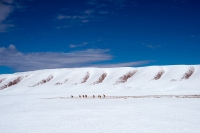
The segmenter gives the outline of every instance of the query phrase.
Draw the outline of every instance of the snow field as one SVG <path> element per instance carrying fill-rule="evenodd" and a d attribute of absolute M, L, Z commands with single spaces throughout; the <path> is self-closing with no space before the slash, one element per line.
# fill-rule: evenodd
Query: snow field
<path fill-rule="evenodd" d="M 140 133 L 186 133 L 199 133 L 200 131 L 199 124 L 200 126 L 200 100 L 193 98 L 179 98 L 181 99 L 173 98 L 149 98 L 127 99 L 40 99 L 45 97 L 45 95 L 5 95 L 0 97 L 0 133 L 51 133 L 49 132 L 57 133 L 67 133 L 65 132 L 74 133 L 114 133 L 118 132 L 123 133 L 131 132 Z"/>
<path fill-rule="evenodd" d="M 0 133 L 77 133 L 135 133 L 200 133 L 200 98 L 175 98 L 178 96 L 190 97 L 192 95 L 200 96 L 200 65 L 178 65 L 176 66 L 156 66 L 132 68 L 131 67 L 121 68 L 77 68 L 55 69 L 33 71 L 20 73 L 0 75 Z M 71 95 L 77 97 L 80 95 L 88 95 L 89 97 L 106 94 L 106 99 L 91 98 L 85 99 L 74 98 L 70 99 Z M 133 98 L 133 96 L 139 96 L 139 98 Z M 142 98 L 142 96 L 147 96 L 147 98 Z M 157 96 L 162 96 L 162 98 L 157 98 Z M 172 98 L 168 97 L 172 94 Z"/>

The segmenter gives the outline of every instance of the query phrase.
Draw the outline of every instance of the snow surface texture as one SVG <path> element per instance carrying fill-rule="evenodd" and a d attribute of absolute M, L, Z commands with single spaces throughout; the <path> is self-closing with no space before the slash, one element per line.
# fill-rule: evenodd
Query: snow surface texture
<path fill-rule="evenodd" d="M 68 96 L 72 95 L 76 96 L 86 94 L 89 96 L 95 95 L 99 95 L 105 94 L 111 96 L 117 96 L 148 95 L 200 95 L 200 65 L 178 65 L 176 66 L 155 66 L 135 68 L 130 67 L 118 68 L 77 68 L 55 69 L 42 70 L 26 72 L 4 75 L 0 75 L 0 93 L 8 94 L 13 93 L 27 93 L 31 94 L 36 93 L 51 93 L 55 94 L 58 93 L 59 95 L 54 96 L 60 96 L 60 94 L 66 95 Z"/>
<path fill-rule="evenodd" d="M 200 126 L 200 100 L 195 98 L 151 98 L 119 99 L 41 99 L 38 97 L 44 97 L 47 95 L 25 95 L 20 95 L 0 96 L 0 132 L 3 133 L 199 133 L 200 131 L 199 124 Z"/>
<path fill-rule="evenodd" d="M 176 94 L 179 97 L 190 97 L 189 95 L 195 95 L 199 96 L 200 92 L 200 65 L 196 65 L 188 66 L 184 65 L 178 66 L 156 66 L 136 68 L 126 67 L 128 68 L 80 68 L 43 70 L 5 75 L 0 75 L 0 133 L 200 133 L 200 98 L 176 98 Z M 89 98 L 79 98 L 79 95 L 87 95 Z M 97 98 L 97 94 L 103 96 L 105 94 L 105 98 Z M 96 97 L 92 98 L 94 94 Z"/>

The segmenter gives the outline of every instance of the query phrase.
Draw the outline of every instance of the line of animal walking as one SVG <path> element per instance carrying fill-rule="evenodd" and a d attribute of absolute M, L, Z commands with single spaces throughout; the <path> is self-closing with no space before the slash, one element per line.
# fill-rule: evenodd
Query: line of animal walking
<path fill-rule="evenodd" d="M 78 97 L 71 95 L 71 98 L 106 98 L 106 95 L 104 94 L 102 95 L 94 95 L 90 96 L 86 95 L 79 95 Z"/>
<path fill-rule="evenodd" d="M 116 99 L 123 98 L 121 99 L 134 98 L 200 98 L 200 95 L 151 95 L 135 96 L 107 96 L 104 94 L 102 95 L 96 95 L 96 96 L 94 95 L 90 96 L 86 95 L 82 95 L 76 96 L 71 95 L 72 100 L 73 98 L 75 99 L 86 98 L 90 99 L 94 98 L 93 99 L 97 98 L 101 99 L 105 98 L 106 99 Z M 68 98 L 70 98 L 69 96 Z"/>

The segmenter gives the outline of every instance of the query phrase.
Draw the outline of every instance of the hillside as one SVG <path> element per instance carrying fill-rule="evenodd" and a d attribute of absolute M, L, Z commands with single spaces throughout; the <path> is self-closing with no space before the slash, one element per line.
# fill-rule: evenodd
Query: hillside
<path fill-rule="evenodd" d="M 51 93 L 72 94 L 74 95 L 83 94 L 81 93 L 90 95 L 95 94 L 103 94 L 103 93 L 111 95 L 129 95 L 162 94 L 170 95 L 171 94 L 200 94 L 200 88 L 199 90 L 200 82 L 199 83 L 200 75 L 200 65 L 178 65 L 174 66 L 155 66 L 132 68 L 133 67 L 113 68 L 72 68 L 54 69 L 42 70 L 9 74 L 0 75 L 0 93 Z"/>
<path fill-rule="evenodd" d="M 157 66 L 133 68 L 70 68 L 60 69 L 42 70 L 4 75 L 0 75 L 0 118 L 0 131 L 8 133 L 10 132 L 23 133 L 31 132 L 42 133 L 50 133 L 48 132 L 61 133 L 71 132 L 78 133 L 85 132 L 89 133 L 98 132 L 98 133 L 107 132 L 113 133 L 120 132 L 147 132 L 152 133 L 186 132 L 199 133 L 200 117 L 200 100 L 199 102 L 200 94 L 200 65 L 193 65 L 189 66 L 183 65 L 177 66 Z M 78 95 L 87 95 L 87 99 L 82 97 L 80 99 Z M 97 95 L 103 96 L 104 93 L 107 97 L 99 98 Z"/>

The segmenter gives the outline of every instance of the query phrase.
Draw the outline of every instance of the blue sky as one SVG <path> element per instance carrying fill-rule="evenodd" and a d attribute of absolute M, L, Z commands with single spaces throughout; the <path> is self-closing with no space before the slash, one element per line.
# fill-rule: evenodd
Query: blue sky
<path fill-rule="evenodd" d="M 43 69 L 73 67 L 114 67 L 162 65 L 195 64 L 200 64 L 200 3 L 196 0 L 59 0 L 55 1 L 39 0 L 0 0 L 0 74 Z"/>

